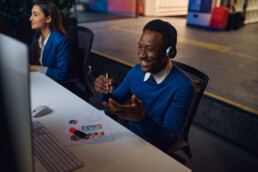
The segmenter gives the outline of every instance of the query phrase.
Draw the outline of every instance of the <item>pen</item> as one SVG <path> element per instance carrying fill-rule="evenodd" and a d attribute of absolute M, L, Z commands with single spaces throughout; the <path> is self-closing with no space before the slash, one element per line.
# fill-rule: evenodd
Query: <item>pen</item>
<path fill-rule="evenodd" d="M 107 91 L 109 91 L 109 82 L 107 85 Z M 106 73 L 106 79 L 108 79 L 108 73 Z"/>
<path fill-rule="evenodd" d="M 89 135 L 85 134 L 87 133 L 82 132 L 79 130 L 75 128 L 71 127 L 69 130 L 70 132 L 79 137 L 85 139 L 89 139 L 90 138 Z"/>

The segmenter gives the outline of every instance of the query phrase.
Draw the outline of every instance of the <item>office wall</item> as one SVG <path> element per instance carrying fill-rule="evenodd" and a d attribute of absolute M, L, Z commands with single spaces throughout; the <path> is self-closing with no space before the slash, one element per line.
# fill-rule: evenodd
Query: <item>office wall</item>
<path fill-rule="evenodd" d="M 100 12 L 108 12 L 108 3 L 107 1 L 109 0 L 90 0 L 89 3 L 89 5 L 88 10 Z"/>
<path fill-rule="evenodd" d="M 188 5 L 188 1 L 190 0 L 142 0 L 144 9 L 142 13 L 146 16 L 169 16 L 186 15 L 187 13 Z"/>
<path fill-rule="evenodd" d="M 135 12 L 136 4 L 136 0 L 108 0 L 108 10 L 109 12 L 122 13 L 133 13 Z"/>
<path fill-rule="evenodd" d="M 94 11 L 101 12 L 114 13 L 128 15 L 135 15 L 136 11 L 136 0 L 90 0 L 89 3 L 89 10 Z"/>

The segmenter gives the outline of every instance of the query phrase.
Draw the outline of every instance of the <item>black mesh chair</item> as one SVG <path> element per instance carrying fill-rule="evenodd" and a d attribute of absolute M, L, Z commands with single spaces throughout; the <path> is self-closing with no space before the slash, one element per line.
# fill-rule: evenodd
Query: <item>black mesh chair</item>
<path fill-rule="evenodd" d="M 188 157 L 190 160 L 192 156 L 188 140 L 189 131 L 194 117 L 199 104 L 204 91 L 207 85 L 209 78 L 207 75 L 196 69 L 192 67 L 182 63 L 174 61 L 172 61 L 173 65 L 177 66 L 189 75 L 195 84 L 196 85 L 196 89 L 195 96 L 194 98 L 190 109 L 183 129 L 181 132 L 175 145 L 174 145 L 167 150 L 167 153 L 171 155 L 172 157 L 179 158 L 180 162 L 184 163 L 185 161 L 173 153 L 178 150 L 182 150 Z"/>
<path fill-rule="evenodd" d="M 72 53 L 71 68 L 73 76 L 73 78 L 63 81 L 59 83 L 74 92 L 75 91 L 74 87 L 71 87 L 71 83 L 78 83 L 84 87 L 84 88 L 80 89 L 80 93 L 77 92 L 77 94 L 81 94 L 79 96 L 86 100 L 91 96 L 93 95 L 93 89 L 91 85 L 91 66 L 90 68 L 89 63 L 91 56 L 91 49 L 93 41 L 94 35 L 94 33 L 88 28 L 80 26 L 70 26 L 68 32 L 69 37 L 71 42 Z"/>

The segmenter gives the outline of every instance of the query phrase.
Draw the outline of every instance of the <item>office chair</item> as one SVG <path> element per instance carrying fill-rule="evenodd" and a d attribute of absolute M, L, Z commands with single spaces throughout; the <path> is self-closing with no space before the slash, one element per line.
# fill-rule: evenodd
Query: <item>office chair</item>
<path fill-rule="evenodd" d="M 174 154 L 174 152 L 178 150 L 182 150 L 187 156 L 190 160 L 192 156 L 188 140 L 189 131 L 194 117 L 199 104 L 204 91 L 207 85 L 209 78 L 207 75 L 196 69 L 192 67 L 182 63 L 174 61 L 172 61 L 173 65 L 174 65 L 178 67 L 188 74 L 196 85 L 196 89 L 195 96 L 194 98 L 190 109 L 183 129 L 179 135 L 178 139 L 176 143 L 176 144 L 169 148 L 166 152 L 167 153 L 176 159 L 178 158 L 178 160 L 184 164 L 185 162 L 186 161 Z"/>
<path fill-rule="evenodd" d="M 79 96 L 86 100 L 88 100 L 89 97 L 93 95 L 93 89 L 91 85 L 91 66 L 90 68 L 89 63 L 91 56 L 91 49 L 93 41 L 94 35 L 94 33 L 88 28 L 80 26 L 70 26 L 68 32 L 69 37 L 71 42 L 72 53 L 71 68 L 73 76 L 73 78 L 67 80 L 61 81 L 60 80 L 60 84 L 71 90 L 72 92 L 76 91 L 73 86 L 71 89 L 71 83 L 80 83 L 84 87 L 83 91 L 81 88 L 80 91 Z"/>

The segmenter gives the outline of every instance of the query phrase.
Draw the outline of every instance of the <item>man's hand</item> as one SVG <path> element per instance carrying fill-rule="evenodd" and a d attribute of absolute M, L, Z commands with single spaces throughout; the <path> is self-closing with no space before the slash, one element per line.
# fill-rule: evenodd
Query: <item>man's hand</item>
<path fill-rule="evenodd" d="M 37 71 L 38 72 L 40 68 L 40 66 L 38 65 L 30 65 L 29 69 L 31 73 L 32 72 L 36 72 Z"/>
<path fill-rule="evenodd" d="M 95 81 L 95 90 L 98 92 L 105 94 L 111 93 L 113 92 L 113 88 L 112 83 L 113 85 L 113 79 L 107 79 L 104 75 L 100 75 Z"/>
<path fill-rule="evenodd" d="M 130 105 L 122 105 L 117 102 L 114 100 L 110 98 L 109 101 L 109 103 L 105 102 L 103 102 L 103 104 L 107 109 L 109 111 L 113 114 L 118 116 L 119 117 L 123 119 L 130 120 L 137 122 L 138 122 L 144 118 L 145 117 L 145 113 L 143 109 L 142 102 L 141 100 L 137 99 L 137 98 L 134 94 L 131 99 L 132 99 L 132 104 Z"/>

